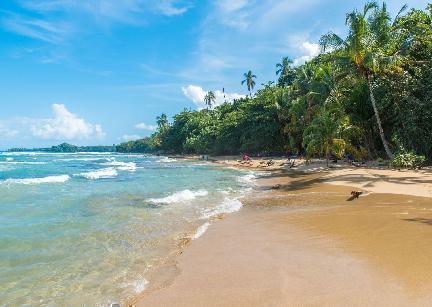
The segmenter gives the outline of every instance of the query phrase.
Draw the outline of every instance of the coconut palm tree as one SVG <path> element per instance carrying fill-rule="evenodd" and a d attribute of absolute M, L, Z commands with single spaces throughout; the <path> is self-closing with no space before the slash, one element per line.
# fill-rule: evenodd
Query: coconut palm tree
<path fill-rule="evenodd" d="M 258 78 L 252 72 L 252 71 L 249 70 L 247 73 L 244 73 L 244 78 L 245 78 L 241 83 L 242 85 L 246 83 L 247 87 L 251 97 L 252 97 L 251 91 L 254 89 L 255 85 L 256 84 L 254 79 Z"/>
<path fill-rule="evenodd" d="M 168 126 L 168 122 L 167 115 L 163 113 L 161 115 L 156 117 L 156 122 L 159 129 L 159 130 L 163 130 L 164 129 Z"/>
<path fill-rule="evenodd" d="M 284 57 L 283 59 L 282 57 L 282 62 L 276 64 L 276 73 L 279 77 L 278 82 L 280 87 L 281 86 L 287 86 L 291 85 L 295 78 L 295 74 L 294 70 L 291 69 L 291 64 L 294 62 L 288 57 Z"/>
<path fill-rule="evenodd" d="M 215 101 L 216 101 L 216 97 L 213 91 L 210 91 L 205 95 L 204 100 L 205 104 L 207 105 L 208 109 L 211 109 L 212 105 L 214 105 Z"/>
<path fill-rule="evenodd" d="M 320 42 L 323 52 L 327 52 L 330 59 L 336 61 L 343 70 L 348 74 L 354 74 L 367 80 L 370 98 L 376 119 L 381 139 L 387 156 L 391 159 L 393 156 L 385 136 L 377 106 L 376 99 L 374 93 L 374 79 L 376 75 L 390 69 L 400 72 L 403 61 L 402 53 L 403 43 L 395 41 L 390 34 L 395 24 L 391 19 L 387 10 L 385 3 L 381 7 L 374 1 L 366 3 L 362 11 L 355 10 L 347 14 L 346 23 L 349 30 L 348 36 L 344 39 L 331 32 L 321 37 Z M 406 9 L 405 5 L 400 11 L 396 18 L 400 18 L 401 13 Z"/>

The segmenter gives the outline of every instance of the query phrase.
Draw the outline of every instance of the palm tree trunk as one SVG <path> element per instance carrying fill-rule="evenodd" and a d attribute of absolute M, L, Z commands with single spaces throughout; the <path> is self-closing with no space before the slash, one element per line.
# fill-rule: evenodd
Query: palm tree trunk
<path fill-rule="evenodd" d="M 386 153 L 389 159 L 393 159 L 393 155 L 390 149 L 387 141 L 385 137 L 378 111 L 376 104 L 376 101 L 373 92 L 372 82 L 369 74 L 367 77 L 371 102 L 374 110 L 375 115 L 379 130 L 379 133 Z"/>

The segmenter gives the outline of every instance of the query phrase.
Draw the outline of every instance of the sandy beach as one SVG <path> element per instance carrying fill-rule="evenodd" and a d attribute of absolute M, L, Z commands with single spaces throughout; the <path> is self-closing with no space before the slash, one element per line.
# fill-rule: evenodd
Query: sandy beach
<path fill-rule="evenodd" d="M 374 168 L 358 168 L 343 166 L 327 169 L 322 164 L 302 165 L 295 171 L 283 166 L 272 169 L 272 175 L 258 179 L 255 190 L 243 202 L 244 206 L 241 211 L 213 222 L 206 233 L 199 239 L 191 242 L 177 258 L 174 266 L 176 272 L 169 282 L 160 287 L 150 288 L 142 293 L 134 304 L 138 306 L 288 306 L 309 305 L 318 306 L 405 306 L 409 305 L 426 306 L 432 304 L 432 202 L 432 173 L 428 171 L 402 171 Z M 350 199 L 351 190 L 363 191 L 358 199 Z M 239 162 L 230 160 L 225 165 L 234 166 Z M 272 189 L 276 184 L 279 189 Z"/>

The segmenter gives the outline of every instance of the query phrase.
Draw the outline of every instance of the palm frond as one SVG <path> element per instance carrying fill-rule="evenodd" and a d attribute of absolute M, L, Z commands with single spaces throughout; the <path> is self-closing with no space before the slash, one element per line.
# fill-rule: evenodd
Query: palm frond
<path fill-rule="evenodd" d="M 328 32 L 327 34 L 323 35 L 320 39 L 319 43 L 323 52 L 334 49 L 338 49 L 342 47 L 345 43 L 343 39 L 339 36 L 336 34 L 332 32 Z"/>
<path fill-rule="evenodd" d="M 374 9 L 378 9 L 379 6 L 378 5 L 376 1 L 371 1 L 367 3 L 364 6 L 363 14 L 363 18 L 367 18 L 366 17 L 370 11 Z"/>
<path fill-rule="evenodd" d="M 393 26 L 395 26 L 398 21 L 402 16 L 403 13 L 408 9 L 408 5 L 406 4 L 404 4 L 397 14 L 392 25 Z"/>

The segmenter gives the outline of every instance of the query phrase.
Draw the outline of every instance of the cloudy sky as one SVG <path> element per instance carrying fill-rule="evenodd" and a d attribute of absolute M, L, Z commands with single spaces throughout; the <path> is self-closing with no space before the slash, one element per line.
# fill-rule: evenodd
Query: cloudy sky
<path fill-rule="evenodd" d="M 284 56 L 289 56 L 299 65 L 319 53 L 317 42 L 320 36 L 329 30 L 344 34 L 344 16 L 347 11 L 361 7 L 363 1 L 353 0 L 114 0 L 3 0 L 0 4 L 0 149 L 15 146 L 40 146 L 53 145 L 65 141 L 76 144 L 111 144 L 148 135 L 155 129 L 155 117 L 165 112 L 169 117 L 185 108 L 200 109 L 205 91 L 214 90 L 219 103 L 223 100 L 221 91 L 223 87 L 231 100 L 247 93 L 246 88 L 241 85 L 242 74 L 250 69 L 258 76 L 257 85 L 275 79 L 275 64 Z M 388 4 L 393 14 L 405 3 L 416 8 L 425 8 L 428 0 L 389 0 Z"/>

